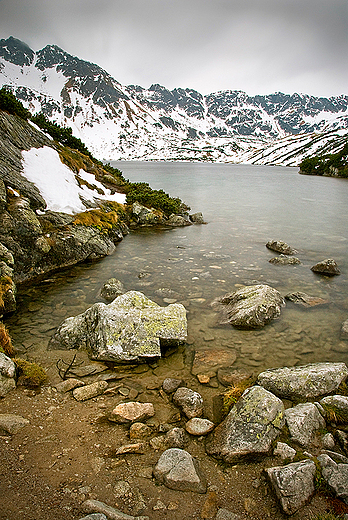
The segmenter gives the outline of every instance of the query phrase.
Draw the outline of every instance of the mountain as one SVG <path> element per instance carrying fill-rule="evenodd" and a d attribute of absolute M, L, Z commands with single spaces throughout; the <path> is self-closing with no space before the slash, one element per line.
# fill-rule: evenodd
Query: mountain
<path fill-rule="evenodd" d="M 72 128 L 73 135 L 81 139 L 97 158 L 107 160 L 191 160 L 296 165 L 308 154 L 332 152 L 346 140 L 348 125 L 348 96 L 344 95 L 327 99 L 301 94 L 290 95 L 281 93 L 252 97 L 241 91 L 222 91 L 204 96 L 195 90 L 179 88 L 171 90 L 155 83 L 147 89 L 137 85 L 123 86 L 99 66 L 70 55 L 55 45 L 49 45 L 36 52 L 16 38 L 0 39 L 0 85 L 9 85 L 19 100 L 33 113 L 41 111 L 51 120 Z"/>

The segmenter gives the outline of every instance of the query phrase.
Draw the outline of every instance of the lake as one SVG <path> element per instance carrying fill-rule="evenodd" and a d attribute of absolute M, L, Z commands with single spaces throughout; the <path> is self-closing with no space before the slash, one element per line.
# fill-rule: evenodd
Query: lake
<path fill-rule="evenodd" d="M 169 162 L 113 162 L 129 180 L 148 182 L 153 188 L 162 189 L 186 202 L 193 212 L 202 211 L 207 224 L 171 229 L 142 229 L 132 232 L 118 245 L 114 254 L 95 264 L 73 267 L 19 296 L 19 312 L 7 322 L 15 342 L 27 351 L 45 349 L 50 336 L 64 318 L 78 314 L 100 299 L 99 292 L 102 285 L 108 278 L 115 277 L 122 281 L 127 290 L 139 290 L 162 306 L 175 301 L 184 304 L 188 311 L 188 350 L 225 350 L 235 358 L 234 367 L 258 371 L 267 368 L 323 361 L 347 361 L 348 342 L 340 339 L 341 323 L 348 318 L 348 180 L 298 175 L 298 168 L 290 168 L 243 165 Z M 263 329 L 254 331 L 240 331 L 228 325 L 217 325 L 217 315 L 210 305 L 215 298 L 244 286 L 265 282 L 285 295 L 290 292 L 298 291 L 330 300 L 327 305 L 306 309 L 287 301 L 281 316 Z M 264 246 L 271 239 L 284 241 L 297 250 L 301 265 L 271 265 L 268 260 L 277 255 Z M 332 278 L 315 275 L 309 268 L 325 258 L 334 258 L 341 269 L 341 275 Z"/>

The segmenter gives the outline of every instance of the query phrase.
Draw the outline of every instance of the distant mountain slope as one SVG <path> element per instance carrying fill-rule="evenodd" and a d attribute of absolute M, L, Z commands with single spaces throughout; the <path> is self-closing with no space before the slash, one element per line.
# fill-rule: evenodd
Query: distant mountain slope
<path fill-rule="evenodd" d="M 0 85 L 10 85 L 17 98 L 33 113 L 41 111 L 51 119 L 72 128 L 74 135 L 82 140 L 97 158 L 109 160 L 125 159 L 150 160 L 191 160 L 245 162 L 288 165 L 297 164 L 307 155 L 314 152 L 318 154 L 318 148 L 343 137 L 348 131 L 348 96 L 344 95 L 327 99 L 297 94 L 289 95 L 280 93 L 251 97 L 240 91 L 222 91 L 204 96 L 194 90 L 178 88 L 171 91 L 156 83 L 148 89 L 135 85 L 123 86 L 99 66 L 70 55 L 55 45 L 48 45 L 36 53 L 20 40 L 11 37 L 6 40 L 0 40 Z"/>

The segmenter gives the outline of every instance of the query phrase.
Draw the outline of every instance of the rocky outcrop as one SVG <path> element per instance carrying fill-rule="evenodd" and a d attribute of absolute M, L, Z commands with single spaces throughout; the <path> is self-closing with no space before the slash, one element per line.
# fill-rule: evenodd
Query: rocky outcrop
<path fill-rule="evenodd" d="M 324 396 L 337 390 L 339 386 L 348 376 L 348 367 L 343 363 L 317 363 L 296 367 L 287 367 L 267 370 L 258 375 L 257 383 L 279 397 L 284 399 L 297 400 L 306 400 Z"/>
<path fill-rule="evenodd" d="M 213 303 L 213 307 L 221 311 L 222 315 L 220 322 L 222 324 L 229 323 L 237 328 L 244 329 L 254 329 L 261 328 L 272 320 L 280 316 L 281 309 L 285 304 L 284 300 L 278 291 L 267 285 L 251 285 L 217 299 Z"/>
<path fill-rule="evenodd" d="M 98 302 L 82 314 L 66 319 L 58 329 L 51 341 L 50 349 L 82 349 L 87 350 L 91 359 L 102 361 L 111 361 L 117 363 L 134 363 L 161 357 L 161 347 L 173 345 L 185 340 L 187 335 L 186 309 L 180 304 L 172 304 L 166 307 L 161 307 L 147 298 L 143 293 L 131 291 L 120 296 L 108 305 Z"/>
<path fill-rule="evenodd" d="M 229 463 L 233 463 L 250 459 L 254 460 L 258 457 L 267 455 L 270 452 L 273 442 L 279 434 L 284 424 L 284 406 L 281 400 L 271 393 L 259 386 L 254 386 L 246 390 L 226 418 L 214 431 L 209 438 L 206 447 L 208 453 Z"/>

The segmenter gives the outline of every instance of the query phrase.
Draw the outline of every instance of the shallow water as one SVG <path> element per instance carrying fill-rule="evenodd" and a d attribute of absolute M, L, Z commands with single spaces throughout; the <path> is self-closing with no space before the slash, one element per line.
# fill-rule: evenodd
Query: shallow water
<path fill-rule="evenodd" d="M 127 290 L 139 290 L 163 306 L 176 301 L 184 304 L 188 311 L 189 345 L 198 350 L 221 349 L 237 357 L 234 365 L 259 371 L 265 368 L 321 361 L 347 361 L 348 342 L 340 340 L 340 326 L 348 316 L 348 225 L 348 181 L 344 179 L 300 176 L 297 168 L 212 164 L 121 162 L 115 163 L 131 181 L 146 181 L 154 188 L 162 188 L 173 196 L 178 196 L 191 206 L 192 212 L 202 211 L 208 224 L 165 230 L 143 229 L 133 232 L 118 245 L 114 254 L 97 263 L 75 267 L 56 275 L 19 295 L 19 310 L 7 323 L 17 349 L 33 357 L 47 348 L 48 341 L 54 330 L 66 317 L 76 315 L 101 299 L 99 293 L 103 282 L 112 276 L 121 280 Z M 211 307 L 212 299 L 243 286 L 259 282 L 268 284 L 285 294 L 298 291 L 330 300 L 327 306 L 305 309 L 288 302 L 279 319 L 259 331 L 240 331 L 228 326 L 217 326 L 217 315 Z M 269 239 L 281 239 L 297 249 L 301 265 L 275 266 L 268 262 L 275 255 L 264 246 Z M 331 278 L 315 275 L 309 268 L 317 262 L 330 257 L 338 262 L 342 275 Z"/>

